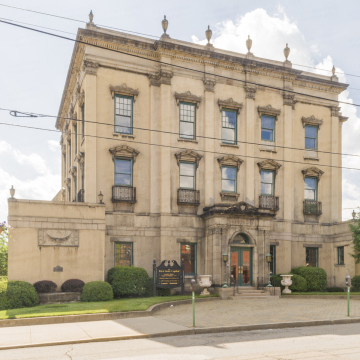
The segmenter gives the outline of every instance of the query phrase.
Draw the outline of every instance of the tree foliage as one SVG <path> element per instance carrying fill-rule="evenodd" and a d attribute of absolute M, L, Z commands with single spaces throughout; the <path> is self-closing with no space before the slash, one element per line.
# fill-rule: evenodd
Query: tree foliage
<path fill-rule="evenodd" d="M 351 254 L 355 259 L 357 264 L 360 263 L 360 212 L 355 216 L 355 220 L 354 223 L 350 224 L 349 225 L 351 232 L 352 230 L 353 236 L 353 241 L 354 249 L 353 254 Z"/>
<path fill-rule="evenodd" d="M 8 264 L 8 231 L 9 229 L 5 221 L 4 222 L 0 222 L 0 276 L 7 276 Z"/>

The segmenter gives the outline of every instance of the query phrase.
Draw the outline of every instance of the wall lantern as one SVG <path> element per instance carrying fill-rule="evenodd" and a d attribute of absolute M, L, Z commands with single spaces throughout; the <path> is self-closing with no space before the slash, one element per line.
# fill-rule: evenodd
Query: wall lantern
<path fill-rule="evenodd" d="M 102 195 L 101 190 L 98 196 L 99 198 L 99 204 L 104 204 L 103 201 L 103 193 Z"/>
<path fill-rule="evenodd" d="M 224 263 L 225 272 L 224 273 L 224 283 L 222 287 L 224 288 L 228 288 L 227 282 L 226 279 L 226 264 L 228 260 L 228 255 L 227 253 L 223 253 L 222 258 L 222 259 Z"/>

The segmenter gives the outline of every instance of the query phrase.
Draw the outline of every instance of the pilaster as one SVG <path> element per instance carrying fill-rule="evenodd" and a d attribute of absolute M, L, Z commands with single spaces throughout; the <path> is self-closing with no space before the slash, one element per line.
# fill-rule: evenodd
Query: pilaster
<path fill-rule="evenodd" d="M 339 198 L 341 198 L 341 188 L 339 188 L 339 171 L 341 174 L 341 169 L 337 166 L 341 166 L 341 161 L 336 153 L 339 153 L 339 135 L 339 117 L 340 115 L 338 107 L 331 107 L 331 139 L 330 143 L 331 159 L 331 169 L 329 169 L 331 172 L 331 216 L 331 222 L 337 222 L 341 219 L 341 215 L 339 218 L 339 209 L 341 209 L 341 205 L 339 208 Z"/>

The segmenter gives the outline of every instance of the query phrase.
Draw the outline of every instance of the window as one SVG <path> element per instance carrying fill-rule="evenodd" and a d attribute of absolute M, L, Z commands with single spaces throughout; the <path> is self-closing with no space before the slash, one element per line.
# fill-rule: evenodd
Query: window
<path fill-rule="evenodd" d="M 261 140 L 270 141 L 274 142 L 274 134 L 275 122 L 275 118 L 271 116 L 266 115 L 262 115 L 261 118 Z"/>
<path fill-rule="evenodd" d="M 184 269 L 185 275 L 196 275 L 196 244 L 181 244 L 181 263 L 183 259 L 184 261 Z"/>
<path fill-rule="evenodd" d="M 313 267 L 318 267 L 318 248 L 308 247 L 306 249 L 306 266 Z"/>
<path fill-rule="evenodd" d="M 71 168 L 72 161 L 71 156 L 72 158 L 72 150 L 71 141 L 69 141 L 69 165 Z"/>
<path fill-rule="evenodd" d="M 82 138 L 84 138 L 85 134 L 85 104 L 83 104 L 81 108 L 82 118 Z"/>
<path fill-rule="evenodd" d="M 261 170 L 261 195 L 275 196 L 274 195 L 274 171 L 266 170 Z"/>
<path fill-rule="evenodd" d="M 77 123 L 75 126 L 75 154 L 77 154 L 78 150 L 78 141 L 77 134 L 78 136 L 77 131 Z"/>
<path fill-rule="evenodd" d="M 115 266 L 132 266 L 133 264 L 133 244 L 131 243 L 127 243 L 115 242 L 115 253 L 114 260 Z"/>
<path fill-rule="evenodd" d="M 276 275 L 276 245 L 270 245 L 270 255 L 271 255 L 270 270 L 271 276 Z"/>
<path fill-rule="evenodd" d="M 77 202 L 77 177 L 75 177 L 74 180 L 74 189 L 75 187 L 74 192 L 74 201 Z"/>
<path fill-rule="evenodd" d="M 222 141 L 223 143 L 232 144 L 236 144 L 237 142 L 236 131 L 237 133 L 237 111 L 235 110 L 222 110 Z"/>
<path fill-rule="evenodd" d="M 64 175 L 63 175 L 65 179 L 66 177 L 66 155 L 64 152 L 63 157 L 63 163 Z"/>
<path fill-rule="evenodd" d="M 237 169 L 236 167 L 226 166 L 221 166 L 221 170 L 222 192 L 234 192 L 235 194 L 237 187 L 237 183 L 236 179 L 237 175 Z"/>
<path fill-rule="evenodd" d="M 132 186 L 132 161 L 131 159 L 127 159 L 115 158 L 115 185 L 126 186 Z"/>
<path fill-rule="evenodd" d="M 310 200 L 317 201 L 317 178 L 307 177 L 305 177 L 305 200 Z"/>
<path fill-rule="evenodd" d="M 179 162 L 179 169 L 180 179 L 179 184 L 181 189 L 191 189 L 195 190 L 196 188 L 196 163 Z"/>
<path fill-rule="evenodd" d="M 187 139 L 195 140 L 196 138 L 196 106 L 197 105 L 188 103 L 180 102 L 179 105 L 179 110 L 180 114 L 179 117 L 180 121 L 180 125 L 179 134 L 180 138 Z"/>
<path fill-rule="evenodd" d="M 71 183 L 70 186 L 68 188 L 68 201 L 71 202 Z"/>
<path fill-rule="evenodd" d="M 233 243 L 240 244 L 250 244 L 250 242 L 247 236 L 243 234 L 236 234 L 233 239 Z"/>
<path fill-rule="evenodd" d="M 317 150 L 317 136 L 318 128 L 317 126 L 305 125 L 305 149 L 316 150 Z"/>
<path fill-rule="evenodd" d="M 82 188 L 84 191 L 84 184 L 85 174 L 85 170 L 84 163 L 82 163 L 81 168 L 81 182 Z"/>
<path fill-rule="evenodd" d="M 337 249 L 338 261 L 338 265 L 344 265 L 344 246 L 339 247 Z"/>
<path fill-rule="evenodd" d="M 117 133 L 132 134 L 132 126 L 133 102 L 133 98 L 128 96 L 119 95 L 115 95 L 115 132 Z"/>

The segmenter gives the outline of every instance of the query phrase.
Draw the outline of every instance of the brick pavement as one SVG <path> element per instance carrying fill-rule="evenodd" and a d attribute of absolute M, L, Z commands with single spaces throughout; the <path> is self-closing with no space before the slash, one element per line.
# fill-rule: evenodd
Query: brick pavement
<path fill-rule="evenodd" d="M 297 299 L 275 298 L 269 297 L 260 299 L 235 297 L 233 300 L 222 300 L 214 302 L 206 302 L 196 304 L 196 327 L 206 327 L 229 326 L 289 322 L 319 320 L 329 320 L 342 319 L 347 317 L 347 303 L 346 299 L 309 299 Z M 166 308 L 154 314 L 154 316 L 180 325 L 192 327 L 192 305 L 180 305 Z M 350 300 L 350 317 L 360 317 L 360 300 Z"/>

